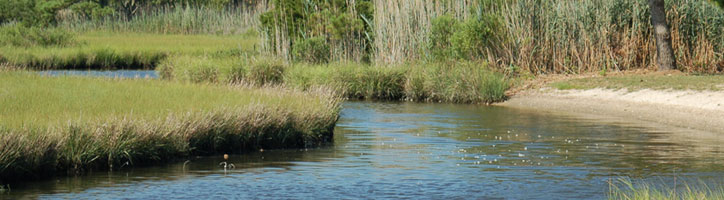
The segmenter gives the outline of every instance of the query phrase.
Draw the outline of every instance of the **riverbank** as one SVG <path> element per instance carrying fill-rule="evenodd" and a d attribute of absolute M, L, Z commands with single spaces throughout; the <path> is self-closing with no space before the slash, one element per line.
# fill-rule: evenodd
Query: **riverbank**
<path fill-rule="evenodd" d="M 718 76 L 695 76 L 679 74 L 664 74 L 632 75 L 628 74 L 609 77 L 576 78 L 570 79 L 562 78 L 518 91 L 507 101 L 497 105 L 501 106 L 576 114 L 589 114 L 650 122 L 697 130 L 724 133 L 724 91 L 724 77 Z"/>
<path fill-rule="evenodd" d="M 255 88 L 239 85 L 188 84 L 145 79 L 133 80 L 62 76 L 58 77 L 47 77 L 28 72 L 0 72 L 0 120 L 0 183 L 39 178 L 68 173 L 75 173 L 99 169 L 114 169 L 162 162 L 192 156 L 276 148 L 294 148 L 314 146 L 331 141 L 333 128 L 339 115 L 340 101 L 333 91 L 320 88 L 304 92 L 280 87 L 269 87 Z"/>

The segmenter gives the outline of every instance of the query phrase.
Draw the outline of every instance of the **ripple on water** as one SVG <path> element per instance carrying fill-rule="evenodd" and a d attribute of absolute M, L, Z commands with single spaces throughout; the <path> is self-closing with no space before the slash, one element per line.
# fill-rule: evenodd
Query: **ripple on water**
<path fill-rule="evenodd" d="M 451 198 L 572 199 L 603 199 L 608 189 L 608 181 L 622 176 L 655 181 L 670 181 L 675 175 L 680 179 L 688 179 L 715 182 L 724 177 L 724 154 L 720 146 L 724 139 L 719 135 L 690 137 L 693 133 L 671 129 L 667 131 L 641 125 L 611 123 L 562 115 L 541 114 L 505 108 L 464 105 L 362 102 L 346 102 L 336 129 L 334 145 L 309 150 L 268 150 L 233 156 L 229 159 L 237 168 L 225 172 L 218 165 L 221 157 L 203 157 L 194 159 L 184 167 L 183 162 L 153 167 L 93 174 L 86 176 L 30 183 L 26 185 L 14 187 L 10 197 L 74 198 L 129 198 L 133 199 L 164 198 L 246 198 L 294 199 L 317 198 L 347 199 L 368 198 L 425 198 L 436 199 Z"/>

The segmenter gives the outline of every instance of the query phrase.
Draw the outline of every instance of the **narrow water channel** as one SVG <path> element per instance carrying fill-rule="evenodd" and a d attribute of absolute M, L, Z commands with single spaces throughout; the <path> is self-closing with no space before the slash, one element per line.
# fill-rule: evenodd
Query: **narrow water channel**
<path fill-rule="evenodd" d="M 10 193 L 0 197 L 10 198 L 77 199 L 91 198 L 110 199 L 209 199 L 217 197 L 245 199 L 309 199 L 390 198 L 441 199 L 453 198 L 476 199 L 504 198 L 521 199 L 601 199 L 607 196 L 609 181 L 620 178 L 667 183 L 673 183 L 673 177 L 677 177 L 677 181 L 690 180 L 694 183 L 721 184 L 724 176 L 724 135 L 617 122 L 592 118 L 540 113 L 506 108 L 466 105 L 363 102 L 346 102 L 336 129 L 334 143 L 322 148 L 295 150 L 269 150 L 241 155 L 232 155 L 230 160 L 237 168 L 226 170 L 219 166 L 222 157 L 204 157 L 155 167 L 128 169 L 112 172 L 93 173 L 85 176 L 61 178 L 13 186 Z"/>

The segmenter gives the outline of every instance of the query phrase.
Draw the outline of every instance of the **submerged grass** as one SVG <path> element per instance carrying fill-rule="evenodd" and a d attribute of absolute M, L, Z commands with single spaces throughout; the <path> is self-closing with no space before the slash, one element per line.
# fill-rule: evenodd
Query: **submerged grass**
<path fill-rule="evenodd" d="M 78 44 L 70 46 L 28 46 L 24 47 L 8 46 L 0 46 L 0 62 L 6 62 L 12 65 L 29 69 L 41 70 L 54 69 L 153 69 L 168 56 L 175 55 L 217 54 L 230 55 L 247 54 L 254 51 L 254 44 L 258 41 L 255 37 L 247 35 L 224 36 L 214 35 L 167 35 L 140 33 L 96 32 L 80 34 L 76 38 Z"/>
<path fill-rule="evenodd" d="M 684 90 L 707 91 L 720 91 L 724 90 L 724 76 L 718 75 L 694 75 L 676 74 L 672 75 L 650 74 L 648 75 L 644 74 L 642 75 L 618 75 L 602 77 L 584 78 L 566 80 L 552 83 L 550 86 L 559 90 L 576 89 L 592 89 L 596 88 L 615 89 L 626 89 L 632 91 L 644 89 L 663 90 Z"/>
<path fill-rule="evenodd" d="M 0 72 L 0 105 L 0 169 L 0 182 L 8 182 L 21 179 L 36 178 L 64 172 L 78 172 L 93 169 L 115 169 L 128 165 L 138 165 L 169 160 L 185 156 L 226 152 L 237 152 L 262 148 L 280 148 L 313 146 L 332 139 L 332 130 L 339 113 L 339 100 L 332 90 L 317 88 L 304 92 L 274 87 L 252 89 L 243 85 L 190 84 L 149 80 L 112 80 L 97 78 L 63 77 L 48 77 L 20 72 Z"/>
<path fill-rule="evenodd" d="M 664 200 L 688 200 L 711 199 L 724 199 L 724 186 L 712 187 L 702 183 L 695 186 L 685 183 L 681 184 L 682 188 L 677 190 L 676 186 L 671 186 L 663 184 L 655 184 L 640 182 L 635 182 L 625 179 L 620 179 L 618 184 L 611 183 L 609 186 L 609 192 L 608 199 L 625 200 L 647 200 L 651 199 Z"/>

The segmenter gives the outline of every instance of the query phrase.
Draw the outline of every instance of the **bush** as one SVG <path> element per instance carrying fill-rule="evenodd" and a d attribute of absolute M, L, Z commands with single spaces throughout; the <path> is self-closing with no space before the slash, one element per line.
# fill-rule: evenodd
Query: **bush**
<path fill-rule="evenodd" d="M 293 45 L 292 52 L 293 58 L 298 61 L 301 61 L 313 63 L 328 63 L 330 56 L 330 49 L 324 37 L 313 37 L 305 39 L 300 39 Z"/>
<path fill-rule="evenodd" d="M 95 2 L 87 1 L 89 2 L 81 2 L 74 4 L 73 5 L 69 7 L 74 13 L 86 19 L 99 19 L 108 16 L 112 15 L 114 12 L 113 8 L 108 7 L 104 7 L 101 5 Z"/>
<path fill-rule="evenodd" d="M 456 28 L 458 25 L 458 20 L 449 15 L 442 15 L 432 20 L 432 25 L 429 38 L 430 40 L 429 50 L 430 50 L 432 58 L 436 60 L 441 60 L 446 59 L 452 57 L 453 53 L 451 46 L 450 38 L 455 32 Z"/>
<path fill-rule="evenodd" d="M 502 37 L 500 34 L 505 33 L 501 30 L 502 26 L 498 16 L 490 14 L 481 14 L 480 16 L 469 19 L 463 23 L 458 25 L 456 29 L 457 31 L 451 36 L 450 41 L 452 49 L 457 57 L 463 59 L 473 59 L 480 58 L 485 55 L 487 50 L 502 42 Z"/>
<path fill-rule="evenodd" d="M 8 25 L 6 26 L 0 27 L 0 45 L 4 45 L 21 47 L 44 46 L 71 46 L 75 44 L 75 40 L 73 34 L 65 30 L 57 28 L 49 28 L 27 27 L 20 25 Z"/>

